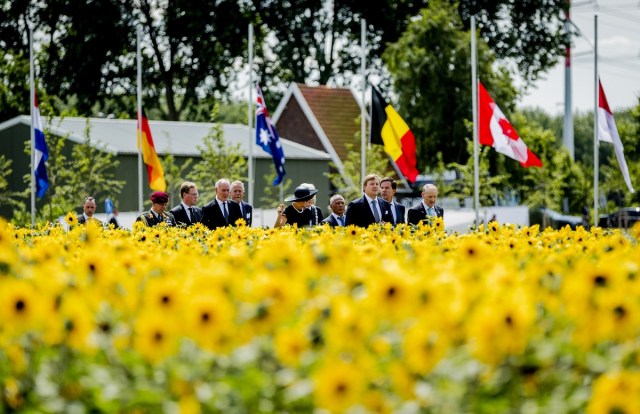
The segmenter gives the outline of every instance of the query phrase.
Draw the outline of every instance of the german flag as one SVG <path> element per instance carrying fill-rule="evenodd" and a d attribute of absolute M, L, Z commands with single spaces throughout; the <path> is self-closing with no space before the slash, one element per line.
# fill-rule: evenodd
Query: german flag
<path fill-rule="evenodd" d="M 377 89 L 372 85 L 370 143 L 384 145 L 385 152 L 394 160 L 401 172 L 411 184 L 415 182 L 419 173 L 416 167 L 417 163 L 415 138 L 408 126 L 395 110 L 392 106 L 388 105 Z"/>
<path fill-rule="evenodd" d="M 156 152 L 148 121 L 143 109 L 141 120 L 141 127 L 139 124 L 137 129 L 138 133 L 138 146 L 142 148 L 142 152 L 143 160 L 146 165 L 149 181 L 150 188 L 155 191 L 166 191 L 166 183 L 162 166 Z"/>

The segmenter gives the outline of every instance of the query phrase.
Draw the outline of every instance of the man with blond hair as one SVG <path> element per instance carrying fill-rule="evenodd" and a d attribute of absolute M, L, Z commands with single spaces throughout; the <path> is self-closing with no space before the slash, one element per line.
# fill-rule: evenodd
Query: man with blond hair
<path fill-rule="evenodd" d="M 363 181 L 363 196 L 349 203 L 346 214 L 346 225 L 353 225 L 365 228 L 372 224 L 381 223 L 379 224 L 393 223 L 393 219 L 390 204 L 378 196 L 380 185 L 380 178 L 375 174 L 368 174 Z"/>

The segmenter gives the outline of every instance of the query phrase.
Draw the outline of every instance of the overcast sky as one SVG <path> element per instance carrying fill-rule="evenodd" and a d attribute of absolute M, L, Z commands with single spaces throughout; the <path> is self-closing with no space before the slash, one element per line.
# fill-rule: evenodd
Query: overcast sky
<path fill-rule="evenodd" d="M 598 14 L 598 39 L 599 71 L 608 102 L 614 114 L 617 108 L 626 108 L 637 105 L 640 94 L 640 0 L 589 0 L 585 1 L 572 1 L 571 18 L 584 36 L 574 39 L 572 70 L 573 84 L 573 111 L 583 111 L 592 110 L 594 106 L 594 55 L 592 46 L 595 42 L 594 15 Z M 564 58 L 560 63 L 545 75 L 543 80 L 538 81 L 535 85 L 521 101 L 520 107 L 540 107 L 552 114 L 563 112 L 564 101 Z"/>

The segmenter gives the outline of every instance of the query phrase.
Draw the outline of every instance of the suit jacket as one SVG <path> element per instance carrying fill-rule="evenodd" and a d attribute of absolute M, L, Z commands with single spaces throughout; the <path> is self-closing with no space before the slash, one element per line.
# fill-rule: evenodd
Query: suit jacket
<path fill-rule="evenodd" d="M 176 226 L 176 221 L 171 212 L 164 212 L 156 218 L 156 216 L 150 209 L 149 211 L 137 217 L 136 222 L 139 221 L 143 222 L 147 226 L 152 227 L 164 222 L 165 223 L 170 226 Z"/>
<path fill-rule="evenodd" d="M 337 227 L 341 226 L 339 222 L 337 221 L 336 217 L 332 214 L 331 213 L 328 217 L 321 221 L 321 223 L 325 223 L 330 225 L 332 227 Z"/>
<path fill-rule="evenodd" d="M 400 203 L 394 202 L 392 206 L 395 210 L 396 214 L 396 221 L 395 219 L 394 225 L 400 224 L 402 223 L 406 223 L 405 216 L 406 207 Z"/>
<path fill-rule="evenodd" d="M 408 211 L 408 218 L 407 220 L 408 224 L 418 225 L 420 221 L 424 221 L 427 217 L 427 213 L 423 203 L 422 202 L 412 207 Z M 437 217 L 443 217 L 444 213 L 443 208 L 436 205 L 434 207 Z"/>
<path fill-rule="evenodd" d="M 253 207 L 249 204 L 243 201 L 239 202 L 241 203 L 236 203 L 240 206 L 241 210 L 241 217 L 245 220 L 247 227 L 251 227 L 252 223 L 253 213 Z"/>
<path fill-rule="evenodd" d="M 225 220 L 223 212 L 215 199 L 202 207 L 202 218 L 201 222 L 207 227 L 212 230 L 220 227 L 229 226 L 227 225 L 235 226 L 235 221 L 242 217 L 238 203 L 230 201 L 227 204 L 229 219 L 229 223 Z"/>
<path fill-rule="evenodd" d="M 202 217 L 202 211 L 200 208 L 193 206 L 193 216 L 190 221 L 187 212 L 182 203 L 170 210 L 175 219 L 178 226 L 182 226 L 187 227 L 191 225 L 195 224 L 201 221 Z"/>
<path fill-rule="evenodd" d="M 346 225 L 354 225 L 365 228 L 375 223 L 375 219 L 370 207 L 365 196 L 364 196 L 349 203 L 346 213 Z M 393 217 L 391 212 L 389 203 L 377 196 L 377 200 L 381 214 L 381 221 L 387 222 L 393 224 Z"/>
<path fill-rule="evenodd" d="M 86 224 L 87 220 L 84 214 L 80 214 L 82 215 L 78 216 L 78 224 Z M 104 223 L 98 219 L 94 217 L 93 217 L 89 220 L 92 220 L 98 224 L 104 226 Z"/>
<path fill-rule="evenodd" d="M 116 229 L 120 227 L 120 226 L 118 221 L 116 217 L 117 216 L 113 216 L 109 219 L 108 223 L 109 225 L 113 224 L 115 230 Z"/>

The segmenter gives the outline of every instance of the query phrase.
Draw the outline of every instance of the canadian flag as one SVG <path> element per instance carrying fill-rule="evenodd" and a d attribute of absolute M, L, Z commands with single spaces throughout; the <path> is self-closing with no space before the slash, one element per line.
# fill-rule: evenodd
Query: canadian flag
<path fill-rule="evenodd" d="M 616 156 L 624 179 L 631 193 L 634 193 L 634 189 L 631 183 L 629 172 L 624 155 L 622 142 L 619 136 L 614 118 L 610 109 L 600 80 L 598 80 L 599 85 L 598 114 L 598 140 L 601 141 L 613 144 Z"/>
<path fill-rule="evenodd" d="M 480 82 L 478 82 L 479 102 L 479 138 L 480 144 L 491 146 L 497 151 L 520 162 L 523 167 L 541 167 L 542 163 L 538 157 L 530 150 L 519 136 L 511 124 Z"/>

